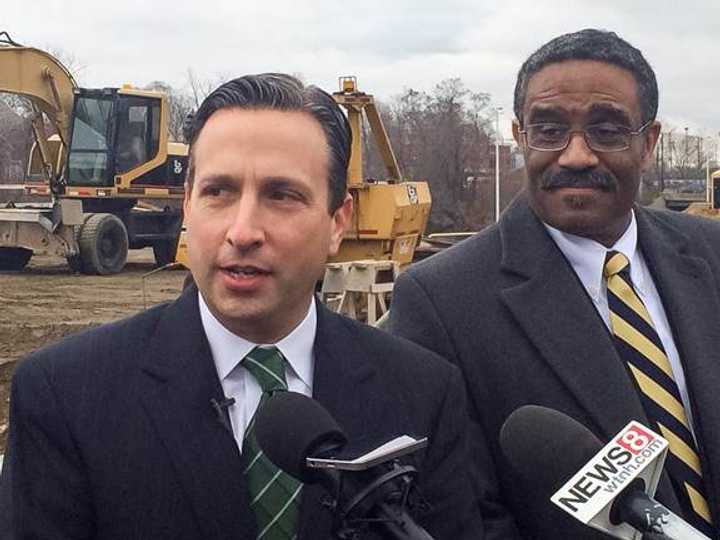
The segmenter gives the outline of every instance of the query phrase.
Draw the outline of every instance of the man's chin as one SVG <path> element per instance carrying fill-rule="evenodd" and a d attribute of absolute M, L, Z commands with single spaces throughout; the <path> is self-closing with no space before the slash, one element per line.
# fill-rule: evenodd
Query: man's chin
<path fill-rule="evenodd" d="M 608 223 L 607 217 L 590 210 L 570 210 L 555 216 L 553 220 L 547 223 L 553 227 L 565 233 L 593 240 L 607 247 L 612 246 L 622 234 L 626 227 L 626 223 L 615 221 L 612 223 Z"/>
<path fill-rule="evenodd" d="M 596 198 L 589 194 L 583 194 L 577 195 L 569 194 L 557 200 L 551 208 L 546 208 L 545 217 L 540 218 L 551 226 L 563 232 L 579 236 L 592 238 L 601 226 L 602 218 L 599 214 L 599 210 Z"/>
<path fill-rule="evenodd" d="M 271 325 L 268 322 L 270 310 L 268 306 L 255 302 L 249 301 L 242 304 L 221 302 L 216 308 L 215 313 L 216 317 L 227 329 L 236 334 L 249 339 L 260 329 Z"/>
<path fill-rule="evenodd" d="M 266 317 L 270 309 L 267 304 L 267 302 L 257 298 L 243 299 L 245 300 L 235 299 L 230 299 L 226 298 L 219 301 L 217 307 L 219 312 L 227 319 L 241 321 L 254 321 L 261 320 Z"/>

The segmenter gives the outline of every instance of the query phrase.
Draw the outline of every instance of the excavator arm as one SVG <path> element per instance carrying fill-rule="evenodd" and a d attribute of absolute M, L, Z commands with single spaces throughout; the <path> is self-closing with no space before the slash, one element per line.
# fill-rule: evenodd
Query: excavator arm
<path fill-rule="evenodd" d="M 49 180 L 53 176 L 50 153 L 43 124 L 42 112 L 56 129 L 63 145 L 67 151 L 69 140 L 74 94 L 77 85 L 71 74 L 58 60 L 48 53 L 34 48 L 22 46 L 11 40 L 7 32 L 0 32 L 0 91 L 23 96 L 29 100 L 35 113 L 32 120 L 34 133 Z M 53 171 L 56 175 L 59 171 Z"/>

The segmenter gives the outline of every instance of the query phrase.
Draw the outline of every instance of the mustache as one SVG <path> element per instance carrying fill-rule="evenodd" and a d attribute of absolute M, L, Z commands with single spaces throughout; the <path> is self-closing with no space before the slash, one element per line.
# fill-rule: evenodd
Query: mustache
<path fill-rule="evenodd" d="M 543 189 L 549 189 L 569 187 L 584 188 L 594 188 L 606 191 L 611 191 L 615 190 L 617 183 L 615 177 L 607 171 L 591 170 L 582 172 L 578 172 L 566 170 L 554 171 L 546 170 L 541 177 L 540 187 Z"/>

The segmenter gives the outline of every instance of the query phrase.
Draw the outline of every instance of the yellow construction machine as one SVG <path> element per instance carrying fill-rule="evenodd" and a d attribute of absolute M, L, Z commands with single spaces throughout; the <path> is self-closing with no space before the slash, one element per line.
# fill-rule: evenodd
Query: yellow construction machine
<path fill-rule="evenodd" d="M 413 261 L 415 250 L 426 228 L 430 212 L 431 198 L 428 182 L 422 181 L 407 181 L 403 176 L 372 95 L 358 91 L 356 77 L 348 76 L 339 78 L 340 90 L 333 94 L 335 101 L 346 109 L 352 132 L 353 143 L 348 172 L 348 188 L 354 199 L 355 209 L 352 227 L 347 231 L 340 251 L 332 262 L 342 262 L 365 259 L 394 261 L 403 267 Z M 363 129 L 363 114 L 367 120 L 377 148 L 387 171 L 387 179 L 369 180 L 365 178 L 363 170 L 363 153 L 365 133 Z"/>
<path fill-rule="evenodd" d="M 78 87 L 73 77 L 57 58 L 39 49 L 22 46 L 11 40 L 6 32 L 0 32 L 0 91 L 24 96 L 30 102 L 35 143 L 29 162 L 25 192 L 30 195 L 47 197 L 49 201 L 28 203 L 0 202 L 0 270 L 20 270 L 26 265 L 33 253 L 49 253 L 65 256 L 72 268 L 87 273 L 108 274 L 119 272 L 125 265 L 128 249 L 152 247 L 159 265 L 173 261 L 182 222 L 181 204 L 187 157 L 187 145 L 169 142 L 167 97 L 161 93 L 138 90 L 127 85 L 120 88 L 86 89 Z M 57 134 L 47 137 L 46 122 L 53 127 Z"/>
<path fill-rule="evenodd" d="M 346 233 L 339 252 L 327 266 L 321 289 L 321 297 L 330 308 L 373 325 L 378 323 L 387 312 L 389 298 L 397 273 L 413 261 L 415 251 L 425 231 L 430 214 L 431 198 L 428 182 L 422 181 L 409 181 L 404 178 L 372 95 L 359 91 L 355 77 L 348 76 L 339 78 L 340 90 L 333 94 L 335 101 L 346 109 L 353 139 L 348 175 L 348 189 L 354 200 L 354 212 L 352 225 Z M 367 121 L 378 152 L 385 166 L 387 179 L 366 179 L 363 169 L 363 153 L 365 146 L 364 117 Z"/>

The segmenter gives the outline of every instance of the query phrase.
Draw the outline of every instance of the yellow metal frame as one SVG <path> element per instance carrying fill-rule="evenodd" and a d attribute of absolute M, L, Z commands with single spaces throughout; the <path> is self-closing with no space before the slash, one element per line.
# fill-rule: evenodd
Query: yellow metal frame
<path fill-rule="evenodd" d="M 352 146 L 348 169 L 348 188 L 354 200 L 355 211 L 351 225 L 346 232 L 339 252 L 330 262 L 346 262 L 360 259 L 393 260 L 404 266 L 412 261 L 416 247 L 426 227 L 429 218 L 431 198 L 427 182 L 406 182 L 391 146 L 389 138 L 378 111 L 373 96 L 358 90 L 355 76 L 344 76 L 339 78 L 340 91 L 333 94 L 335 101 L 346 109 L 352 134 Z M 367 119 L 375 142 L 386 169 L 388 177 L 381 182 L 366 182 L 363 170 L 363 113 Z"/>
<path fill-rule="evenodd" d="M 362 161 L 363 151 L 363 136 L 362 124 L 364 111 L 370 125 L 375 141 L 388 173 L 388 183 L 403 182 L 403 177 L 395 155 L 390 145 L 388 136 L 376 106 L 373 96 L 357 90 L 357 82 L 355 76 L 344 76 L 339 78 L 341 91 L 333 94 L 335 101 L 346 109 L 352 133 L 352 144 L 351 155 L 348 170 L 348 188 L 362 186 L 365 182 Z"/>

